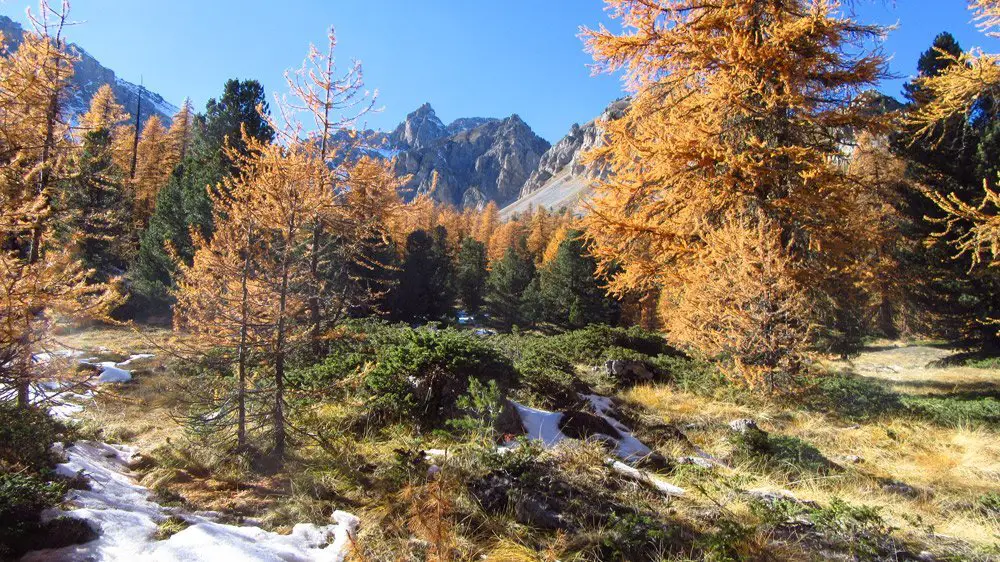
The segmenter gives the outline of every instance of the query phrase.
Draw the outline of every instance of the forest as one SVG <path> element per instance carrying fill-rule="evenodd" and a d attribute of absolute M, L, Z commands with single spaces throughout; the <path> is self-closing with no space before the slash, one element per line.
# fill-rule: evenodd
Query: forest
<path fill-rule="evenodd" d="M 101 86 L 79 116 L 69 111 L 77 52 L 68 43 L 70 2 L 42 0 L 16 48 L 0 37 L 0 560 L 333 560 L 338 561 L 997 560 L 1000 553 L 1000 57 L 942 32 L 926 47 L 900 102 L 876 89 L 891 75 L 882 42 L 894 30 L 858 20 L 849 3 L 830 0 L 603 0 L 618 28 L 583 28 L 583 45 L 599 72 L 621 75 L 629 97 L 622 115 L 600 121 L 600 141 L 582 157 L 597 172 L 581 205 L 506 213 L 493 201 L 458 207 L 435 198 L 435 188 L 414 193 L 360 125 L 379 106 L 359 64 L 338 62 L 335 32 L 286 75 L 286 90 L 271 100 L 257 79 L 230 79 L 202 109 L 186 100 L 168 123 Z M 1000 1 L 971 0 L 968 13 L 984 38 L 1000 37 Z"/>

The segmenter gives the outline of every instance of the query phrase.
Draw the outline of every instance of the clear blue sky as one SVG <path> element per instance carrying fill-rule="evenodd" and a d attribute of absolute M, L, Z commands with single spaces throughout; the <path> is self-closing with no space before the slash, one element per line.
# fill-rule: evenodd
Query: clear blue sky
<path fill-rule="evenodd" d="M 601 0 L 327 0 L 73 0 L 73 18 L 85 23 L 70 30 L 69 36 L 123 78 L 137 83 L 141 74 L 146 85 L 175 104 L 189 96 L 200 110 L 209 97 L 216 96 L 227 77 L 258 78 L 270 92 L 284 91 L 283 70 L 299 66 L 310 42 L 324 44 L 327 26 L 335 26 L 340 40 L 339 55 L 345 62 L 354 57 L 363 61 L 368 86 L 379 89 L 382 112 L 367 119 L 370 127 L 391 129 L 422 102 L 430 102 L 444 122 L 463 116 L 507 116 L 515 112 L 550 142 L 562 137 L 573 122 L 586 122 L 622 93 L 619 79 L 609 76 L 592 77 L 587 65 L 590 60 L 577 36 L 579 25 L 595 26 L 607 20 Z M 871 0 L 858 7 L 863 20 L 900 26 L 883 46 L 892 59 L 892 71 L 903 78 L 913 75 L 917 58 L 939 31 L 950 30 L 966 48 L 979 44 L 997 52 L 999 43 L 975 31 L 963 0 Z M 0 0 L 0 12 L 23 22 L 28 0 Z M 882 90 L 898 96 L 902 79 L 884 83 Z"/>

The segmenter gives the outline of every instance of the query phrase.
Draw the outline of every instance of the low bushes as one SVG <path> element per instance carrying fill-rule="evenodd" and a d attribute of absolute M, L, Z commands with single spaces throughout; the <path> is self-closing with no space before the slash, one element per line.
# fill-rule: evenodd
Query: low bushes
<path fill-rule="evenodd" d="M 93 531 L 82 521 L 69 518 L 59 518 L 43 524 L 41 520 L 41 512 L 59 504 L 67 491 L 67 483 L 56 479 L 51 469 L 58 459 L 52 452 L 54 441 L 67 439 L 68 428 L 53 419 L 43 410 L 35 408 L 20 408 L 8 403 L 0 403 L 0 560 L 15 558 L 25 552 L 39 548 L 56 547 L 93 539 Z"/>
<path fill-rule="evenodd" d="M 458 413 L 457 400 L 469 387 L 471 378 L 481 382 L 494 381 L 503 395 L 517 381 L 517 374 L 511 362 L 485 341 L 469 333 L 452 330 L 435 331 L 415 330 L 408 333 L 405 343 L 387 347 L 381 351 L 374 366 L 365 374 L 364 385 L 369 397 L 368 405 L 372 413 L 385 420 L 416 418 L 421 425 L 437 427 Z"/>
<path fill-rule="evenodd" d="M 45 411 L 37 408 L 20 408 L 10 403 L 0 402 L 0 469 L 9 468 L 27 469 L 35 471 L 51 466 L 56 459 L 51 452 L 52 444 L 57 441 L 64 440 L 68 431 L 67 427 L 51 418 Z"/>

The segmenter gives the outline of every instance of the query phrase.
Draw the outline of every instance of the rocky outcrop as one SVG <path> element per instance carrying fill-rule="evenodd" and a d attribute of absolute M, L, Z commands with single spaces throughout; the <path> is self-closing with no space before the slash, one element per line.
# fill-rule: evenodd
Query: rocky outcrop
<path fill-rule="evenodd" d="M 401 150 L 396 156 L 396 172 L 400 175 L 410 175 L 411 179 L 403 188 L 405 198 L 431 192 L 436 174 L 437 184 L 432 196 L 439 201 L 460 206 L 480 207 L 490 200 L 503 205 L 516 199 L 522 187 L 537 166 L 542 155 L 549 147 L 548 142 L 535 134 L 527 124 L 516 115 L 500 120 L 474 118 L 458 120 L 447 127 L 443 126 L 429 105 L 425 104 L 396 129 L 389 139 L 391 145 Z M 449 129 L 459 131 L 446 137 Z M 470 129 L 461 127 L 482 123 Z"/>
<path fill-rule="evenodd" d="M 71 81 L 69 98 L 67 102 L 67 110 L 72 118 L 87 112 L 91 98 L 103 84 L 110 84 L 119 103 L 123 105 L 130 115 L 134 115 L 137 104 L 137 95 L 141 96 L 142 119 L 154 114 L 159 116 L 168 125 L 178 108 L 164 100 L 160 95 L 117 77 L 114 71 L 105 67 L 81 47 L 70 43 L 69 48 L 80 58 L 74 65 L 74 75 Z M 0 15 L 0 33 L 4 35 L 5 48 L 10 51 L 16 50 L 22 40 L 24 31 L 21 25 L 8 17 Z"/>
<path fill-rule="evenodd" d="M 537 169 L 531 175 L 522 188 L 520 196 L 525 197 L 545 186 L 552 178 L 562 173 L 567 173 L 573 176 L 594 177 L 598 172 L 598 168 L 583 161 L 583 155 L 601 142 L 602 134 L 601 122 L 621 118 L 628 106 L 628 100 L 618 100 L 605 109 L 600 117 L 582 126 L 574 124 L 568 134 L 548 150 L 541 158 Z"/>
<path fill-rule="evenodd" d="M 445 126 L 440 120 L 429 103 L 425 103 L 412 113 L 408 114 L 406 118 L 388 137 L 389 144 L 393 147 L 404 150 L 422 149 L 434 145 L 440 140 L 448 136 L 448 132 Z"/>

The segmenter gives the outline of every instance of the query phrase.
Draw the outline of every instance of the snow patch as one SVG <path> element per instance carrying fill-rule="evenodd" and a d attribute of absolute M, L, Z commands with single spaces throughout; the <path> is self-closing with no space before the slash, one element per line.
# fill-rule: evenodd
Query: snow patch
<path fill-rule="evenodd" d="M 52 510 L 45 514 L 48 519 L 62 515 L 84 520 L 100 534 L 98 538 L 85 544 L 33 552 L 23 557 L 22 562 L 67 562 L 83 560 L 121 561 L 148 560 L 165 562 L 231 560 L 246 562 L 340 562 L 345 559 L 359 523 L 357 518 L 345 512 L 334 512 L 331 525 L 297 524 L 290 535 L 282 535 L 257 528 L 228 525 L 213 520 L 210 514 L 191 514 L 164 507 L 149 499 L 150 491 L 132 481 L 128 474 L 128 465 L 136 452 L 134 448 L 82 441 L 64 450 L 69 460 L 57 467 L 57 473 L 66 477 L 85 476 L 91 484 L 91 490 L 73 490 L 66 500 L 78 508 L 67 512 Z M 159 524 L 171 516 L 182 517 L 190 526 L 160 542 L 154 538 Z"/>
<path fill-rule="evenodd" d="M 134 482 L 130 475 L 129 465 L 137 453 L 134 447 L 81 440 L 70 447 L 54 446 L 54 451 L 66 455 L 67 462 L 57 465 L 55 473 L 68 478 L 84 477 L 91 489 L 70 491 L 65 502 L 75 508 L 68 511 L 53 508 L 42 515 L 46 521 L 62 516 L 83 520 L 98 533 L 98 539 L 82 544 L 30 552 L 22 558 L 22 562 L 75 562 L 79 561 L 132 562 L 139 559 L 160 562 L 190 562 L 232 560 L 243 562 L 343 562 L 350 551 L 360 522 L 354 515 L 340 511 L 334 512 L 329 525 L 297 524 L 288 536 L 269 532 L 254 526 L 239 526 L 220 523 L 218 513 L 206 512 L 190 513 L 160 505 L 152 499 L 150 490 Z M 69 421 L 84 408 L 83 403 L 93 398 L 93 392 L 71 393 L 59 381 L 47 381 L 32 387 L 33 401 L 49 404 L 53 416 Z M 120 363 L 104 362 L 95 365 L 102 368 L 98 382 L 128 382 L 132 374 L 121 367 L 153 355 L 137 354 Z M 180 517 L 188 523 L 188 527 L 162 541 L 155 538 L 159 525 L 171 517 Z M 35 361 L 46 362 L 56 356 L 75 357 L 81 355 L 78 351 L 35 355 Z"/>

